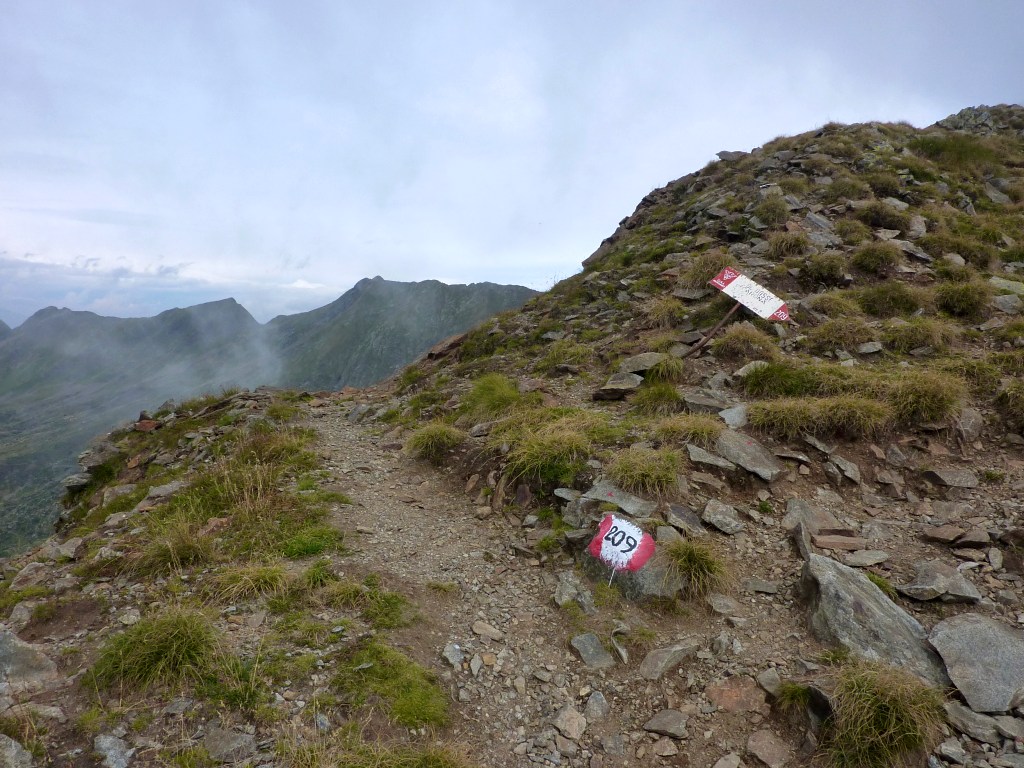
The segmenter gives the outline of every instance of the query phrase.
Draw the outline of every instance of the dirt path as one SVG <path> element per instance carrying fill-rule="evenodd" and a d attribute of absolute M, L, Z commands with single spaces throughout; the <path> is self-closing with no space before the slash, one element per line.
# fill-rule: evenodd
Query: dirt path
<path fill-rule="evenodd" d="M 692 615 L 651 615 L 621 603 L 599 609 L 597 617 L 573 617 L 556 607 L 551 599 L 560 574 L 573 572 L 570 560 L 541 567 L 512 545 L 523 536 L 499 515 L 480 521 L 471 496 L 463 492 L 462 479 L 409 458 L 383 435 L 380 426 L 350 424 L 344 407 L 314 412 L 327 468 L 356 504 L 340 513 L 336 523 L 347 531 L 352 554 L 344 559 L 355 571 L 383 573 L 390 587 L 411 596 L 420 609 L 421 621 L 393 635 L 391 640 L 438 673 L 451 692 L 454 718 L 446 738 L 467 747 L 473 761 L 483 766 L 571 765 L 598 768 L 606 766 L 667 765 L 712 766 L 721 755 L 742 748 L 745 738 L 769 713 L 762 694 L 736 689 L 754 702 L 733 712 L 716 711 L 703 694 L 708 683 L 755 675 L 758 669 L 742 666 L 752 651 L 762 665 L 775 651 L 757 640 L 758 621 L 744 633 L 742 654 L 704 652 L 656 682 L 644 680 L 636 672 L 645 650 L 635 649 L 629 662 L 602 671 L 587 668 L 567 642 L 577 633 L 593 629 L 607 643 L 609 629 L 618 619 L 647 630 L 655 646 L 695 637 L 706 646 L 727 627 L 725 618 L 697 611 Z M 664 708 L 676 708 L 690 719 L 688 735 L 681 742 L 645 732 L 642 724 Z M 567 739 L 552 723 L 566 704 L 588 717 L 585 733 Z M 767 620 L 777 631 L 797 617 L 782 605 Z M 443 652 L 454 644 L 464 653 L 459 667 L 444 660 Z M 500 640 L 480 635 L 482 621 L 500 633 Z M 602 715 L 601 696 L 610 711 Z M 786 734 L 799 743 L 798 734 Z"/>

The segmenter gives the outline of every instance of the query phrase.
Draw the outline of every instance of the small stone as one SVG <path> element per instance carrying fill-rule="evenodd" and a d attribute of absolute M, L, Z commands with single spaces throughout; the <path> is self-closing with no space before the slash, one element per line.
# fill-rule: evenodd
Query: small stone
<path fill-rule="evenodd" d="M 769 768 L 783 768 L 794 758 L 794 753 L 791 748 L 770 730 L 758 730 L 749 737 L 747 744 L 747 751 L 752 754 L 765 765 Z"/>
<path fill-rule="evenodd" d="M 823 549 L 850 551 L 865 549 L 867 545 L 867 541 L 863 538 L 850 536 L 830 535 L 816 535 L 811 537 L 814 545 Z"/>
<path fill-rule="evenodd" d="M 606 669 L 615 665 L 615 661 L 611 654 L 606 650 L 596 635 L 592 633 L 585 633 L 572 638 L 571 644 L 577 651 L 586 666 L 591 669 Z"/>
<path fill-rule="evenodd" d="M 776 668 L 768 668 L 759 673 L 756 678 L 757 682 L 767 693 L 773 697 L 777 697 L 782 687 L 782 679 Z"/>
<path fill-rule="evenodd" d="M 744 581 L 743 586 L 745 591 L 756 593 L 771 594 L 777 594 L 779 590 L 779 582 L 766 580 L 758 578 L 749 578 Z"/>
<path fill-rule="evenodd" d="M 864 568 L 874 566 L 886 561 L 889 559 L 888 553 L 878 550 L 858 550 L 843 557 L 843 561 L 846 566 Z"/>
<path fill-rule="evenodd" d="M 130 765 L 136 749 L 129 749 L 126 742 L 110 734 L 102 734 L 95 737 L 94 742 L 94 750 L 103 757 L 103 768 L 126 768 Z"/>
<path fill-rule="evenodd" d="M 236 731 L 232 729 L 225 729 L 214 726 L 209 729 L 203 740 L 203 744 L 212 760 L 219 763 L 232 762 L 239 762 L 252 755 L 256 750 L 256 743 L 253 735 Z"/>
<path fill-rule="evenodd" d="M 583 715 L 588 722 L 596 722 L 605 718 L 611 712 L 611 707 L 604 694 L 599 691 L 595 691 L 591 693 L 584 710 Z"/>
<path fill-rule="evenodd" d="M 700 519 L 725 534 L 732 535 L 744 530 L 746 526 L 739 518 L 735 508 L 716 499 L 708 499 Z"/>
<path fill-rule="evenodd" d="M 936 559 L 916 564 L 914 580 L 908 584 L 896 587 L 901 594 L 916 600 L 925 601 L 940 599 L 944 602 L 961 602 L 976 603 L 981 600 L 981 595 L 971 582 L 955 568 Z"/>
<path fill-rule="evenodd" d="M 951 725 L 959 731 L 977 740 L 1000 747 L 1001 739 L 994 718 L 974 712 L 966 706 L 954 701 L 945 703 L 947 717 Z"/>
<path fill-rule="evenodd" d="M 1024 633 L 995 619 L 971 613 L 963 613 L 937 623 L 929 636 L 929 641 L 942 658 L 952 681 L 964 696 L 971 709 L 980 712 L 1003 713 L 1024 703 Z"/>
<path fill-rule="evenodd" d="M 949 738 L 940 744 L 936 751 L 938 755 L 948 761 L 961 765 L 965 763 L 966 759 L 966 752 L 956 738 Z"/>
<path fill-rule="evenodd" d="M 713 768 L 742 768 L 742 764 L 740 756 L 734 753 L 731 753 L 721 758 L 714 764 Z"/>
<path fill-rule="evenodd" d="M 711 593 L 707 599 L 707 603 L 716 614 L 723 616 L 735 616 L 741 614 L 741 609 L 739 603 L 734 599 L 726 595 L 718 593 Z"/>
<path fill-rule="evenodd" d="M 655 755 L 663 757 L 673 756 L 678 754 L 678 749 L 672 739 L 662 736 L 652 747 L 652 751 Z"/>
<path fill-rule="evenodd" d="M 998 731 L 1002 736 L 1020 742 L 1024 741 L 1024 719 L 1007 715 L 997 715 L 993 717 Z"/>
<path fill-rule="evenodd" d="M 479 636 L 495 641 L 501 641 L 503 638 L 503 633 L 491 625 L 481 620 L 477 620 L 472 626 L 472 631 Z"/>
<path fill-rule="evenodd" d="M 526 695 L 527 691 L 526 682 L 525 677 L 521 676 L 517 676 L 513 681 L 513 685 L 516 691 L 520 695 Z"/>
<path fill-rule="evenodd" d="M 946 525 L 930 527 L 924 531 L 923 538 L 928 541 L 950 545 L 964 533 L 964 530 L 953 525 L 947 524 Z"/>
<path fill-rule="evenodd" d="M 701 643 L 695 639 L 682 643 L 678 643 L 671 646 L 650 651 L 645 657 L 640 666 L 639 673 L 645 679 L 653 681 L 658 680 L 688 657 L 694 654 L 701 647 Z"/>
<path fill-rule="evenodd" d="M 666 709 L 657 713 L 642 726 L 645 731 L 679 739 L 685 738 L 687 734 L 686 726 L 689 718 L 677 709 Z"/>
<path fill-rule="evenodd" d="M 15 591 L 39 585 L 44 581 L 49 574 L 50 570 L 45 564 L 37 562 L 32 562 L 21 569 L 10 583 L 10 589 Z"/>
<path fill-rule="evenodd" d="M 564 736 L 569 739 L 578 740 L 582 737 L 588 725 L 587 719 L 570 704 L 566 704 L 557 712 L 552 721 L 552 725 Z"/>
<path fill-rule="evenodd" d="M 610 377 L 602 387 L 593 393 L 592 398 L 596 400 L 622 400 L 630 393 L 638 389 L 644 381 L 643 377 L 634 373 L 616 373 Z"/>
<path fill-rule="evenodd" d="M 979 484 L 978 476 L 972 471 L 967 469 L 951 468 L 933 470 L 926 470 L 923 474 L 924 479 L 942 486 L 958 488 L 977 488 Z"/>

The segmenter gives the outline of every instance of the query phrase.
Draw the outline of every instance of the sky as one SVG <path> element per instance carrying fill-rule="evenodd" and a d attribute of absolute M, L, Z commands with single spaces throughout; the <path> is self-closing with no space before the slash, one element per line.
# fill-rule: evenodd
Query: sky
<path fill-rule="evenodd" d="M 151 0 L 3 0 L 0 9 L 0 319 L 13 326 L 49 304 L 117 316 L 149 316 L 169 308 L 234 296 L 260 321 L 324 305 L 364 278 L 517 283 L 541 290 L 570 275 L 650 190 L 703 166 L 721 150 L 748 150 L 781 135 L 803 132 L 832 121 L 905 120 L 922 127 L 970 105 L 1024 102 L 1024 4 L 1016 0 L 902 0 L 730 2 L 593 0 L 348 2 L 324 0 Z"/>

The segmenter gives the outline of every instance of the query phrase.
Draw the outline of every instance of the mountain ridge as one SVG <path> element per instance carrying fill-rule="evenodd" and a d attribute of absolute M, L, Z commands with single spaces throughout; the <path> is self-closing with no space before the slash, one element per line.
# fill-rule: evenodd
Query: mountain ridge
<path fill-rule="evenodd" d="M 483 284 L 448 286 L 436 281 L 403 283 L 376 278 L 363 280 L 326 307 L 260 324 L 234 297 L 166 310 L 150 317 L 120 318 L 55 307 L 41 308 L 20 325 L 0 335 L 0 499 L 7 544 L 0 551 L 11 551 L 18 531 L 29 530 L 38 538 L 55 517 L 60 478 L 72 471 L 75 456 L 92 436 L 168 399 L 187 397 L 226 388 L 290 383 L 315 390 L 370 383 L 390 375 L 443 338 L 465 330 L 490 315 L 522 303 L 536 292 L 520 287 Z M 447 297 L 447 312 L 424 309 L 440 296 Z"/>

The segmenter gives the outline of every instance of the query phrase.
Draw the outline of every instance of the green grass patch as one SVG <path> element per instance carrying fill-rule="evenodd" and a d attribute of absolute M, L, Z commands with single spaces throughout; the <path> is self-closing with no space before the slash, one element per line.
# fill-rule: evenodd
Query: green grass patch
<path fill-rule="evenodd" d="M 523 402 L 523 396 L 513 380 L 499 373 L 488 373 L 475 380 L 470 391 L 465 397 L 463 403 L 463 411 L 472 418 L 479 420 L 492 419 L 499 416 Z"/>
<path fill-rule="evenodd" d="M 999 395 L 997 399 L 998 405 L 1009 418 L 1016 424 L 1024 424 L 1024 382 L 1018 380 L 1010 383 Z"/>
<path fill-rule="evenodd" d="M 942 167 L 957 170 L 975 169 L 999 162 L 999 155 L 994 149 L 977 137 L 962 133 L 952 132 L 944 135 L 928 135 L 912 139 L 909 145 L 913 151 L 928 158 Z"/>
<path fill-rule="evenodd" d="M 631 447 L 616 454 L 606 468 L 607 474 L 617 485 L 630 492 L 658 495 L 670 494 L 677 486 L 677 473 L 680 461 L 678 454 L 671 450 Z"/>
<path fill-rule="evenodd" d="M 924 684 L 910 672 L 901 669 L 863 662 L 854 662 L 840 667 L 833 694 L 833 713 L 827 724 L 824 745 L 829 764 L 835 768 L 887 768 L 907 764 L 912 759 L 920 762 L 939 739 L 944 718 L 943 698 L 940 692 Z"/>
<path fill-rule="evenodd" d="M 789 209 L 787 205 L 780 195 L 773 195 L 766 198 L 755 207 L 754 212 L 758 219 L 767 226 L 773 228 L 778 228 L 788 220 L 789 216 Z"/>
<path fill-rule="evenodd" d="M 894 229 L 903 232 L 909 230 L 910 218 L 906 213 L 902 212 L 883 202 L 875 201 L 856 212 L 857 219 L 872 228 Z"/>
<path fill-rule="evenodd" d="M 842 253 L 835 251 L 829 251 L 824 253 L 811 255 L 802 265 L 800 275 L 801 279 L 817 284 L 829 286 L 839 285 L 843 282 L 847 266 L 846 257 Z"/>
<path fill-rule="evenodd" d="M 936 304 L 941 311 L 958 318 L 973 319 L 981 316 L 992 294 L 992 289 L 989 284 L 979 281 L 968 282 L 946 282 L 939 285 L 935 288 Z"/>
<path fill-rule="evenodd" d="M 680 383 L 685 380 L 687 372 L 686 361 L 673 357 L 669 357 L 660 361 L 646 371 L 644 375 L 645 381 L 652 382 Z"/>
<path fill-rule="evenodd" d="M 418 429 L 410 436 L 406 443 L 405 448 L 408 453 L 418 458 L 424 459 L 436 465 L 441 465 L 453 450 L 462 445 L 468 438 L 467 434 L 456 427 L 440 422 L 434 422 Z"/>
<path fill-rule="evenodd" d="M 682 399 L 674 385 L 667 382 L 653 382 L 642 385 L 638 391 L 632 396 L 631 403 L 638 413 L 654 416 L 664 416 L 678 411 L 682 404 Z"/>
<path fill-rule="evenodd" d="M 412 612 L 410 604 L 401 594 L 384 589 L 380 580 L 376 575 L 369 575 L 360 583 L 346 580 L 325 584 L 316 595 L 316 600 L 326 605 L 337 608 L 351 608 L 359 610 L 362 618 L 375 629 L 391 629 L 408 625 L 412 619 Z"/>
<path fill-rule="evenodd" d="M 855 250 L 850 259 L 850 265 L 862 272 L 874 275 L 881 275 L 887 273 L 902 261 L 902 251 L 895 245 L 889 242 L 875 242 L 862 245 Z"/>
<path fill-rule="evenodd" d="M 680 275 L 678 282 L 682 287 L 697 288 L 705 288 L 710 280 L 727 267 L 734 265 L 735 261 L 731 255 L 721 250 L 716 249 L 694 257 L 689 268 Z"/>
<path fill-rule="evenodd" d="M 873 236 L 871 228 L 861 221 L 854 219 L 840 219 L 835 224 L 835 229 L 836 233 L 843 241 L 846 245 L 857 245 L 865 241 L 869 241 Z"/>
<path fill-rule="evenodd" d="M 851 438 L 870 437 L 882 434 L 891 427 L 895 419 L 895 410 L 888 404 L 871 398 L 848 395 L 829 397 L 797 397 L 752 403 L 748 410 L 749 423 L 755 428 L 785 440 L 792 440 L 804 435 L 837 435 Z"/>
<path fill-rule="evenodd" d="M 730 360 L 770 360 L 778 358 L 780 354 L 776 341 L 755 327 L 745 323 L 738 323 L 729 326 L 719 337 L 712 341 L 712 348 L 716 356 Z"/>
<path fill-rule="evenodd" d="M 898 594 L 896 589 L 892 583 L 885 577 L 871 571 L 867 571 L 865 576 L 891 600 L 896 600 Z"/>
<path fill-rule="evenodd" d="M 921 309 L 930 307 L 934 302 L 932 294 L 928 289 L 912 286 L 897 280 L 889 280 L 879 284 L 861 289 L 853 293 L 854 299 L 863 311 L 875 317 L 884 318 L 910 315 Z"/>
<path fill-rule="evenodd" d="M 849 291 L 832 291 L 809 298 L 807 306 L 814 311 L 832 318 L 862 315 L 861 307 L 850 295 Z"/>
<path fill-rule="evenodd" d="M 206 616 L 195 610 L 173 607 L 161 611 L 159 615 L 145 618 L 122 633 L 109 638 L 100 650 L 99 657 L 92 671 L 94 679 L 101 687 L 108 688 L 116 685 L 145 689 L 155 685 L 174 686 L 185 681 L 199 681 L 212 671 L 219 652 L 219 639 L 216 631 Z"/>
<path fill-rule="evenodd" d="M 829 319 L 808 331 L 803 341 L 803 345 L 808 349 L 818 352 L 843 350 L 855 351 L 857 346 L 877 339 L 877 331 L 863 320 L 857 317 L 842 317 Z"/>
<path fill-rule="evenodd" d="M 548 375 L 556 373 L 559 366 L 583 367 L 592 362 L 594 357 L 593 349 L 588 345 L 566 339 L 552 343 L 547 352 L 537 365 L 539 371 Z"/>
<path fill-rule="evenodd" d="M 291 580 L 286 569 L 279 563 L 253 563 L 225 568 L 215 576 L 215 594 L 219 600 L 230 603 L 251 599 L 266 598 L 285 594 L 289 588 Z"/>
<path fill-rule="evenodd" d="M 803 232 L 779 232 L 769 236 L 768 243 L 767 258 L 778 262 L 790 257 L 802 255 L 809 249 L 811 244 L 809 238 Z"/>
<path fill-rule="evenodd" d="M 704 447 L 708 447 L 714 443 L 719 435 L 725 428 L 724 421 L 714 416 L 699 414 L 677 414 L 662 419 L 655 425 L 654 432 L 657 438 L 665 442 L 686 443 L 691 443 Z"/>
<path fill-rule="evenodd" d="M 697 600 L 702 599 L 712 592 L 721 589 L 730 582 L 729 570 L 723 558 L 709 545 L 689 540 L 676 540 L 661 548 L 662 558 L 668 572 L 686 582 L 686 593 L 689 598 Z"/>
<path fill-rule="evenodd" d="M 314 524 L 300 528 L 287 538 L 280 542 L 278 552 L 285 557 L 293 559 L 300 559 L 343 549 L 344 539 L 342 532 L 328 525 L 322 524 Z"/>
<path fill-rule="evenodd" d="M 368 704 L 372 693 L 381 708 L 393 722 L 410 728 L 441 727 L 449 721 L 448 694 L 437 684 L 435 675 L 403 654 L 377 640 L 370 640 L 359 647 L 346 659 L 333 681 L 334 686 L 356 707 Z"/>
<path fill-rule="evenodd" d="M 944 320 L 934 318 L 916 317 L 907 322 L 899 321 L 887 324 L 882 330 L 882 339 L 887 348 L 900 353 L 906 353 L 918 348 L 929 347 L 940 352 L 945 351 L 959 337 L 959 326 Z"/>

